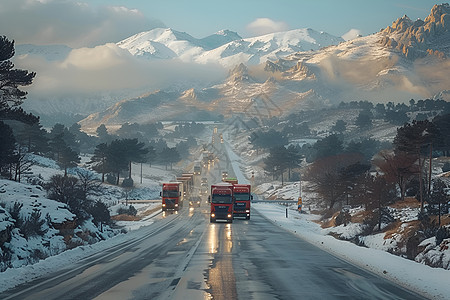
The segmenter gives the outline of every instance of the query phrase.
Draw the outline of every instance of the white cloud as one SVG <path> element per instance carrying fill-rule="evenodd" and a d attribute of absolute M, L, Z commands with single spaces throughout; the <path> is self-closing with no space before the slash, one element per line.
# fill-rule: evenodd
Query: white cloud
<path fill-rule="evenodd" d="M 268 18 L 258 18 L 255 20 L 247 25 L 247 31 L 256 36 L 267 34 L 275 32 L 285 31 L 289 29 L 289 27 L 287 23 L 279 21 L 279 22 L 273 20 Z"/>
<path fill-rule="evenodd" d="M 350 40 L 354 39 L 362 35 L 361 31 L 357 29 L 350 29 L 348 32 L 343 35 L 342 36 L 343 39 L 347 41 Z"/>
<path fill-rule="evenodd" d="M 29 93 L 28 98 L 41 98 L 57 96 L 61 98 L 69 98 L 74 95 L 80 95 L 88 93 L 117 92 L 125 90 L 140 90 L 151 91 L 157 89 L 164 89 L 182 83 L 212 83 L 227 76 L 225 70 L 217 65 L 200 65 L 192 63 L 184 63 L 178 60 L 161 60 L 149 61 L 132 56 L 128 51 L 112 43 L 90 48 L 73 49 L 63 61 L 48 61 L 37 55 L 26 55 L 15 58 L 15 67 L 38 72 L 32 85 L 26 88 Z"/>
<path fill-rule="evenodd" d="M 2 34 L 15 41 L 19 44 L 28 43 L 41 45 L 50 44 L 64 44 L 74 48 L 99 45 L 111 42 L 117 42 L 139 32 L 148 30 L 158 27 L 165 27 L 161 21 L 149 19 L 136 9 L 131 9 L 121 6 L 107 6 L 95 7 L 85 2 L 41 0 L 2 0 L 0 6 L 0 28 L 2 28 Z"/>

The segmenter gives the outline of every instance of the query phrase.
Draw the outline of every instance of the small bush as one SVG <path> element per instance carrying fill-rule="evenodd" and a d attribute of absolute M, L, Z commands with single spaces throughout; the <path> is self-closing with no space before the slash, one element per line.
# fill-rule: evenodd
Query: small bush
<path fill-rule="evenodd" d="M 122 185 L 124 187 L 130 187 L 130 188 L 134 186 L 134 182 L 132 178 L 127 178 L 123 180 Z"/>
<path fill-rule="evenodd" d="M 351 216 L 350 213 L 346 210 L 341 210 L 337 216 L 336 215 L 335 222 L 336 226 L 342 225 L 342 223 L 345 227 L 351 220 Z"/>
<path fill-rule="evenodd" d="M 128 208 L 120 207 L 117 211 L 118 214 L 125 214 L 133 216 L 136 216 L 137 212 L 136 208 L 133 207 L 135 206 L 130 205 Z"/>
<path fill-rule="evenodd" d="M 422 211 L 424 212 L 419 212 L 418 216 L 418 220 L 421 222 L 419 228 L 419 232 L 423 234 L 424 238 L 425 239 L 436 236 L 439 227 L 436 221 L 431 219 L 430 216 L 427 211 Z"/>
<path fill-rule="evenodd" d="M 45 234 L 47 230 L 42 229 L 42 227 L 45 223 L 45 220 L 41 220 L 41 215 L 40 211 L 36 210 L 34 210 L 30 216 L 25 218 L 23 221 L 22 225 L 20 228 L 20 230 L 26 239 L 30 237 L 37 236 L 41 236 Z"/>
<path fill-rule="evenodd" d="M 110 215 L 109 211 L 107 207 L 104 203 L 100 201 L 96 201 L 94 205 L 93 205 L 89 208 L 89 212 L 93 217 L 93 221 L 97 226 L 101 223 L 106 224 L 110 223 Z"/>
<path fill-rule="evenodd" d="M 444 239 L 450 238 L 450 227 L 441 227 L 437 230 L 436 235 L 436 245 L 440 245 Z"/>
<path fill-rule="evenodd" d="M 32 176 L 28 177 L 27 182 L 31 184 L 31 185 L 44 187 L 45 185 L 45 181 L 41 174 L 38 174 L 38 176 Z"/>
<path fill-rule="evenodd" d="M 15 227 L 21 228 L 23 222 L 20 216 L 20 210 L 22 209 L 23 205 L 22 203 L 16 202 L 15 202 L 13 206 L 9 208 L 9 213 L 11 216 L 15 221 Z"/>
<path fill-rule="evenodd" d="M 111 184 L 115 185 L 117 181 L 117 177 L 113 174 L 107 174 L 106 177 L 106 181 Z"/>

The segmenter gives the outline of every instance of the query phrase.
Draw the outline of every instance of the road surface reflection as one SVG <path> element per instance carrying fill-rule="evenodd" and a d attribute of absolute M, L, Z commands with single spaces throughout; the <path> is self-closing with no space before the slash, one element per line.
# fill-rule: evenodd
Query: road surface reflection
<path fill-rule="evenodd" d="M 211 265 L 208 274 L 207 284 L 210 288 L 210 292 L 214 299 L 237 299 L 236 285 L 236 281 L 232 264 L 232 252 L 233 248 L 232 231 L 232 224 L 225 224 L 217 223 L 215 224 L 210 224 L 208 235 L 208 246 L 209 252 L 212 256 Z"/>

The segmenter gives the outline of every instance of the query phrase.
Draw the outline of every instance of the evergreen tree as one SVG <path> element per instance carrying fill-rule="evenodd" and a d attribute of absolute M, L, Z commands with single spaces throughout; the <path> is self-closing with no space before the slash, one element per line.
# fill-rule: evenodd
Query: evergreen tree
<path fill-rule="evenodd" d="M 76 167 L 77 165 L 81 160 L 77 152 L 73 150 L 69 147 L 67 145 L 63 144 L 58 156 L 58 161 L 57 161 L 60 166 L 60 167 L 64 169 L 64 176 L 67 176 L 67 169 L 69 168 Z"/>
<path fill-rule="evenodd" d="M 107 206 L 102 202 L 98 200 L 89 208 L 89 212 L 93 217 L 93 222 L 98 226 L 99 224 L 102 231 L 102 225 L 110 223 L 111 218 L 109 210 Z"/>
<path fill-rule="evenodd" d="M 14 151 L 16 146 L 16 142 L 11 127 L 4 123 L 5 122 L 0 121 L 0 173 L 7 173 L 8 167 L 12 162 L 14 157 Z"/>
<path fill-rule="evenodd" d="M 116 174 L 116 185 L 119 185 L 120 176 L 120 172 L 127 169 L 129 165 L 129 160 L 127 160 L 127 153 L 126 155 L 127 150 L 125 146 L 125 142 L 124 144 L 122 140 L 115 139 L 117 140 L 112 141 L 108 148 L 107 155 L 107 165 L 110 170 Z"/>
<path fill-rule="evenodd" d="M 21 146 L 26 147 L 26 151 L 32 153 L 39 154 L 43 154 L 48 152 L 49 150 L 47 134 L 46 130 L 42 128 L 42 125 L 38 122 L 34 122 L 31 124 L 23 123 L 22 127 L 19 131 L 16 136 L 18 142 Z"/>
<path fill-rule="evenodd" d="M 172 168 L 173 164 L 181 160 L 180 155 L 174 146 L 174 148 L 172 148 L 167 147 L 161 151 L 158 156 L 159 156 L 161 163 L 165 164 L 167 170 L 167 166 L 170 165 L 170 169 L 172 170 Z"/>
<path fill-rule="evenodd" d="M 67 146 L 78 153 L 79 153 L 79 143 L 76 138 L 76 136 L 72 133 L 63 125 L 59 123 L 56 123 L 52 128 L 49 135 L 50 135 L 50 139 L 52 140 L 56 139 L 56 143 L 57 142 L 63 141 L 65 144 Z"/>
<path fill-rule="evenodd" d="M 101 124 L 96 130 L 97 135 L 101 143 L 106 143 L 110 142 L 112 138 L 110 134 L 109 134 L 107 129 L 105 125 L 103 124 Z"/>
<path fill-rule="evenodd" d="M 339 137 L 338 135 L 334 134 L 327 137 L 317 141 L 313 146 L 313 148 L 317 151 L 316 154 L 316 159 L 337 155 L 343 152 L 343 142 Z"/>
<path fill-rule="evenodd" d="M 331 131 L 342 133 L 346 130 L 346 127 L 347 123 L 345 121 L 341 120 L 337 120 L 335 124 L 331 129 Z"/>
<path fill-rule="evenodd" d="M 146 155 L 149 151 L 145 148 L 145 144 L 141 142 L 139 142 L 137 138 L 133 139 L 126 139 L 122 140 L 123 145 L 122 147 L 126 149 L 125 155 L 125 159 L 127 160 L 129 167 L 129 174 L 128 178 L 132 179 L 131 178 L 131 168 L 132 162 L 135 162 L 142 163 L 146 161 Z"/>
<path fill-rule="evenodd" d="M 275 147 L 283 146 L 287 144 L 288 143 L 288 139 L 279 132 L 275 131 L 274 129 L 270 129 L 270 130 L 266 132 L 261 130 L 256 132 L 253 132 L 251 137 L 249 139 L 253 146 L 258 149 L 269 149 Z"/>
<path fill-rule="evenodd" d="M 14 41 L 10 41 L 4 36 L 0 36 L 0 111 L 21 105 L 27 94 L 26 92 L 20 90 L 18 86 L 26 86 L 31 84 L 36 74 L 33 72 L 28 72 L 27 70 L 13 69 L 14 65 L 10 59 L 15 55 Z"/>
<path fill-rule="evenodd" d="M 283 146 L 278 146 L 280 147 L 275 147 L 270 149 L 269 156 L 264 159 L 265 169 L 267 172 L 271 173 L 274 177 L 280 175 L 282 180 L 282 186 L 284 183 L 284 173 L 290 166 L 292 162 L 291 160 L 295 159 L 293 152 L 291 152 Z"/>
<path fill-rule="evenodd" d="M 106 172 L 112 171 L 108 169 L 107 161 L 108 153 L 108 146 L 106 143 L 102 143 L 97 145 L 94 151 L 94 155 L 91 157 L 91 161 L 88 163 L 94 163 L 93 168 L 96 171 L 102 174 L 102 178 L 101 181 L 104 182 Z"/>
<path fill-rule="evenodd" d="M 372 125 L 372 120 L 373 116 L 371 112 L 367 110 L 364 110 L 360 112 L 355 122 L 355 125 L 359 127 L 361 129 L 366 129 L 371 127 Z"/>

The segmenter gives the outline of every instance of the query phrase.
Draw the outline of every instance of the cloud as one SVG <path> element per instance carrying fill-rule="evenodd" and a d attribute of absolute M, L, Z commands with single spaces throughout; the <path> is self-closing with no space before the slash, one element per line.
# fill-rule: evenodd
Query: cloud
<path fill-rule="evenodd" d="M 362 35 L 362 32 L 360 30 L 356 29 L 350 29 L 348 32 L 343 35 L 342 36 L 343 39 L 347 41 L 350 40 L 354 39 Z"/>
<path fill-rule="evenodd" d="M 249 31 L 252 35 L 257 36 L 276 32 L 285 31 L 289 29 L 289 27 L 287 23 L 283 22 L 279 22 L 272 20 L 268 18 L 258 18 L 246 26 L 248 33 Z"/>
<path fill-rule="evenodd" d="M 209 64 L 203 65 L 182 62 L 178 59 L 170 60 L 147 60 L 133 56 L 126 50 L 112 43 L 90 48 L 73 49 L 63 61 L 48 61 L 38 55 L 24 55 L 16 57 L 14 61 L 16 67 L 38 72 L 32 85 L 26 88 L 28 92 L 28 101 L 50 97 L 56 99 L 71 99 L 81 95 L 118 94 L 122 95 L 127 91 L 134 93 L 149 92 L 158 89 L 177 88 L 190 88 L 194 86 L 203 86 L 220 81 L 226 76 L 226 70 L 218 65 Z"/>
<path fill-rule="evenodd" d="M 158 27 L 165 27 L 161 21 L 150 19 L 144 16 L 140 11 L 120 6 L 109 6 L 93 7 L 87 3 L 63 0 L 2 0 L 0 4 L 0 28 L 2 28 L 2 34 L 15 41 L 19 44 L 28 43 L 40 45 L 53 44 L 63 44 L 74 48 L 99 45 L 111 42 L 117 42 L 138 32 L 145 31 Z"/>

